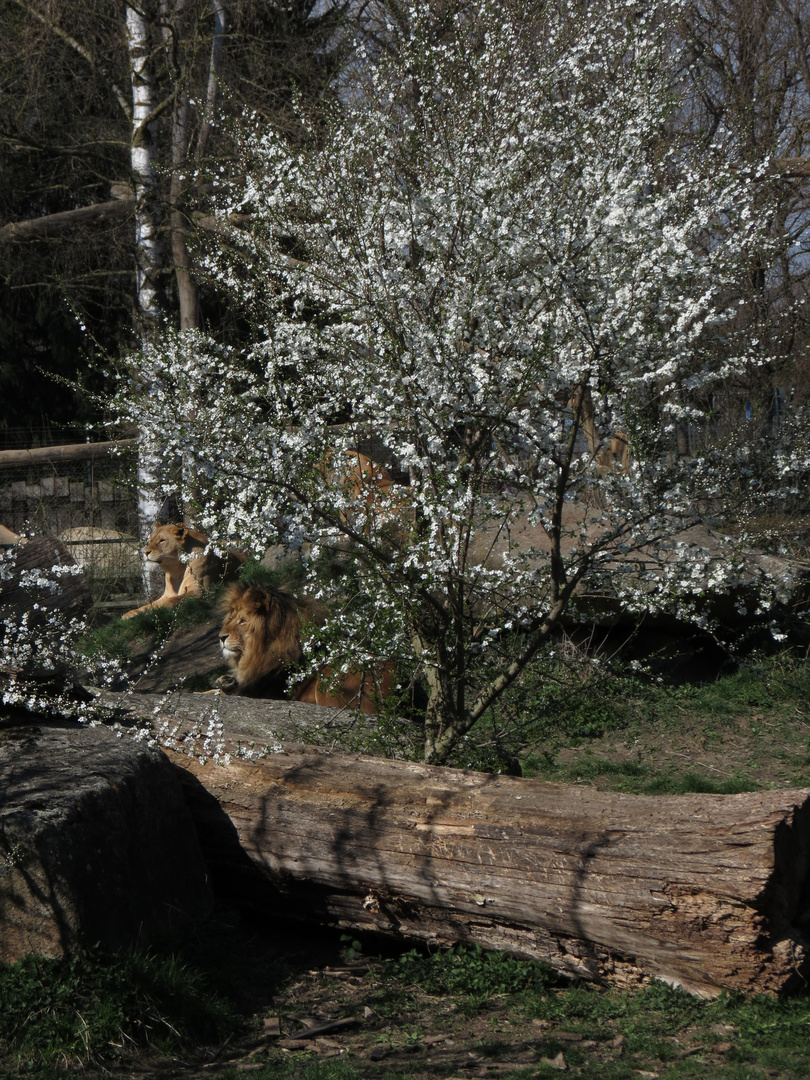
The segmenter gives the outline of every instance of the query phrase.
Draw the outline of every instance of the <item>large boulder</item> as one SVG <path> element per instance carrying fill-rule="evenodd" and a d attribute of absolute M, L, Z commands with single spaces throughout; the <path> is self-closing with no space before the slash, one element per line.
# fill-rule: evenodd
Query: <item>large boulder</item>
<path fill-rule="evenodd" d="M 173 769 L 163 753 L 127 738 L 119 739 L 108 728 L 28 723 L 0 727 L 0 961 L 11 962 L 31 952 L 54 957 L 97 943 L 109 948 L 158 940 L 187 920 L 209 913 L 213 902 L 197 836 Z"/>

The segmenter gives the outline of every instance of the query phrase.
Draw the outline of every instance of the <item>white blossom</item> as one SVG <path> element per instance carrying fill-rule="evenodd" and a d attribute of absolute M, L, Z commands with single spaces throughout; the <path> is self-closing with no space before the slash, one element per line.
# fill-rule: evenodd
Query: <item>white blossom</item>
<path fill-rule="evenodd" d="M 675 140 L 666 154 L 655 153 L 673 103 L 672 61 L 658 28 L 678 11 L 677 1 L 647 13 L 618 0 L 588 6 L 585 15 L 547 9 L 541 26 L 525 27 L 489 0 L 435 38 L 427 8 L 410 10 L 410 34 L 379 64 L 357 60 L 368 79 L 316 128 L 302 115 L 300 140 L 257 125 L 245 132 L 239 182 L 220 186 L 220 215 L 250 214 L 253 224 L 238 251 L 230 244 L 209 257 L 207 270 L 258 329 L 242 352 L 199 333 L 167 334 L 137 360 L 147 395 L 125 380 L 119 398 L 121 416 L 184 462 L 182 499 L 198 506 L 198 522 L 219 548 L 235 542 L 258 553 L 278 542 L 303 555 L 315 591 L 333 603 L 333 619 L 317 633 L 320 651 L 337 670 L 386 658 L 422 672 L 430 687 L 426 756 L 441 759 L 514 675 L 500 648 L 518 626 L 526 636 L 523 664 L 571 604 L 579 581 L 601 586 L 632 611 L 666 607 L 685 617 L 697 595 L 739 585 L 739 562 L 684 546 L 673 559 L 669 541 L 695 522 L 698 505 L 716 507 L 723 492 L 722 446 L 679 460 L 673 452 L 674 427 L 699 415 L 697 402 L 722 380 L 763 357 L 734 331 L 740 280 L 751 258 L 766 253 L 767 200 L 751 179 L 725 166 L 719 152 L 690 163 Z M 346 483 L 344 463 L 374 435 L 385 445 L 382 463 L 403 470 L 410 482 L 389 489 Z M 602 454 L 615 430 L 627 433 L 632 452 L 630 468 L 604 469 Z M 345 574 L 341 579 L 317 578 L 318 556 L 336 550 Z M 598 446 L 583 446 L 584 400 L 591 403 Z M 543 542 L 518 542 L 518 533 L 531 525 L 546 533 Z M 785 458 L 785 469 L 800 475 L 803 464 Z"/>

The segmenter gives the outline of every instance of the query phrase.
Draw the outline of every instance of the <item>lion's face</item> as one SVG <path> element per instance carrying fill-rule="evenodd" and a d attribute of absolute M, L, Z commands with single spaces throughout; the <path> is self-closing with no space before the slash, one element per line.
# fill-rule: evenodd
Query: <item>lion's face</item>
<path fill-rule="evenodd" d="M 266 621 L 256 605 L 245 599 L 244 595 L 238 597 L 227 607 L 223 624 L 220 631 L 220 643 L 223 655 L 229 662 L 236 662 L 250 644 L 266 636 Z"/>
<path fill-rule="evenodd" d="M 180 552 L 184 550 L 184 542 L 189 531 L 181 524 L 159 526 L 151 535 L 145 548 L 146 561 L 160 565 L 169 562 L 180 562 Z"/>
<path fill-rule="evenodd" d="M 237 583 L 228 588 L 223 599 L 224 621 L 220 631 L 220 643 L 223 655 L 229 663 L 240 686 L 245 686 L 275 672 L 280 672 L 298 663 L 301 658 L 300 631 L 301 623 L 298 606 L 294 598 L 289 594 L 260 586 Z"/>

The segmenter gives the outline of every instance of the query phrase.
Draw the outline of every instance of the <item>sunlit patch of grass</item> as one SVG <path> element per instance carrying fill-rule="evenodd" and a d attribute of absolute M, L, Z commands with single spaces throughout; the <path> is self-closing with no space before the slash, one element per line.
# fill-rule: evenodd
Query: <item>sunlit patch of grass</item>
<path fill-rule="evenodd" d="M 693 793 L 729 795 L 758 790 L 758 784 L 749 777 L 734 776 L 716 780 L 690 770 L 664 769 L 647 766 L 635 760 L 621 761 L 609 760 L 594 753 L 583 756 L 574 762 L 559 763 L 553 755 L 533 754 L 526 758 L 523 769 L 525 776 L 545 779 L 567 784 L 584 783 L 593 784 L 601 789 L 634 794 L 663 795 L 679 795 Z"/>

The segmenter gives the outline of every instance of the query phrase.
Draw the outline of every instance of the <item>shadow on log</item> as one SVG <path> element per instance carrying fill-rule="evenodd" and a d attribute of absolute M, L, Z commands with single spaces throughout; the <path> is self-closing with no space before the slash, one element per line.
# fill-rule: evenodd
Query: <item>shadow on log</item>
<path fill-rule="evenodd" d="M 570 975 L 628 985 L 652 976 L 707 996 L 725 989 L 775 993 L 803 983 L 808 964 L 802 930 L 808 917 L 807 877 L 810 846 L 810 789 L 723 796 L 632 796 L 293 746 L 258 761 L 237 761 L 225 766 L 173 755 L 172 760 L 186 771 L 186 794 L 201 837 L 217 838 L 205 854 L 223 879 L 233 870 L 245 884 L 245 854 L 274 888 L 260 897 L 268 918 L 289 914 L 361 931 L 375 931 L 436 945 L 471 942 L 541 960 Z"/>

